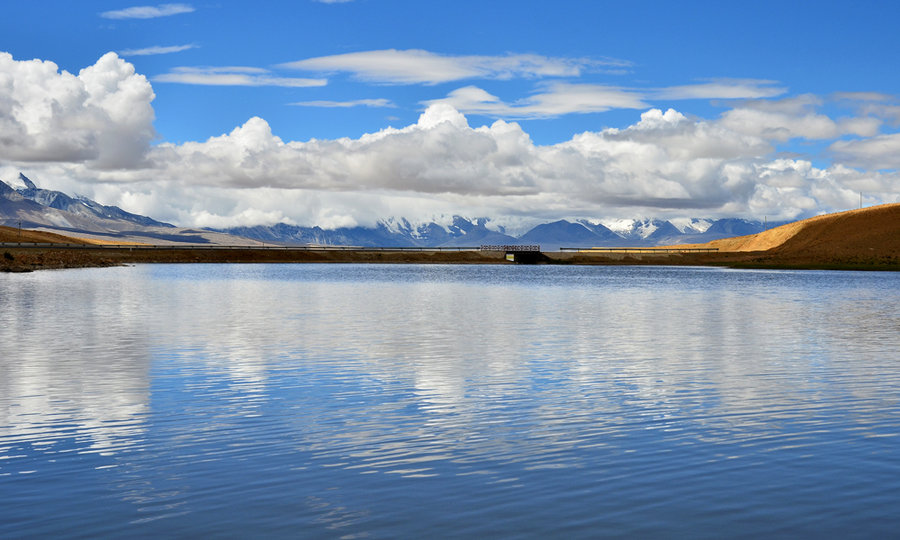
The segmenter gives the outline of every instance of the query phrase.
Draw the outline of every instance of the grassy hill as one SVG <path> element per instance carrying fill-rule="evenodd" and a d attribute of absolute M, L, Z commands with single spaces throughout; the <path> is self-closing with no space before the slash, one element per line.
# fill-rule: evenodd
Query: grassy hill
<path fill-rule="evenodd" d="M 43 231 L 21 230 L 12 227 L 0 226 L 0 242 L 7 243 L 11 242 L 36 243 L 59 243 L 82 244 L 90 244 L 91 242 L 81 239 Z"/>
<path fill-rule="evenodd" d="M 758 234 L 711 241 L 702 247 L 713 247 L 726 252 L 766 251 L 783 255 L 853 256 L 867 254 L 900 256 L 900 203 L 895 203 L 819 216 L 774 228 Z"/>

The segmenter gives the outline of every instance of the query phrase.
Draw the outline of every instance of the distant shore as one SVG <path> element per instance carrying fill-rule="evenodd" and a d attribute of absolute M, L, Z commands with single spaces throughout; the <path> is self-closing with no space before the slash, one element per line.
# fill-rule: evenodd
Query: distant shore
<path fill-rule="evenodd" d="M 552 252 L 512 253 L 513 261 L 508 260 L 504 251 L 459 251 L 383 249 L 263 249 L 240 247 L 224 247 L 156 246 L 150 249 L 133 246 L 84 246 L 51 245 L 24 247 L 5 244 L 0 247 L 0 272 L 27 272 L 33 270 L 115 266 L 120 265 L 158 263 L 339 263 L 432 264 L 550 264 L 573 265 L 658 265 L 721 266 L 741 268 L 872 270 L 899 271 L 900 263 L 897 259 L 865 258 L 844 258 L 781 256 L 767 252 L 654 253 L 650 252 Z"/>
<path fill-rule="evenodd" d="M 552 252 L 531 251 L 538 246 L 504 246 L 500 249 L 454 248 L 355 248 L 328 246 L 265 246 L 173 245 L 151 246 L 138 244 L 124 245 L 99 244 L 94 240 L 64 236 L 53 233 L 0 227 L 0 272 L 25 272 L 41 269 L 95 267 L 145 263 L 382 263 L 405 264 L 523 264 L 723 266 L 741 268 L 860 270 L 900 271 L 900 202 L 815 217 L 768 230 L 758 234 L 712 241 L 706 244 L 645 248 L 600 248 Z"/>

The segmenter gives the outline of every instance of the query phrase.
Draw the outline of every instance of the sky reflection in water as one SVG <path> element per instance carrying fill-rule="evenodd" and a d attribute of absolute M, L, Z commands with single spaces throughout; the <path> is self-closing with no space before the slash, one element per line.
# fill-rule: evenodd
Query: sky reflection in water
<path fill-rule="evenodd" d="M 686 268 L 598 268 L 491 266 L 152 265 L 0 277 L 0 497 L 0 536 L 139 534 L 303 535 L 328 537 L 351 534 L 382 536 L 517 534 L 526 536 L 673 535 L 701 536 L 817 533 L 865 535 L 897 530 L 900 454 L 896 450 L 900 407 L 898 275 L 882 273 L 779 272 Z"/>

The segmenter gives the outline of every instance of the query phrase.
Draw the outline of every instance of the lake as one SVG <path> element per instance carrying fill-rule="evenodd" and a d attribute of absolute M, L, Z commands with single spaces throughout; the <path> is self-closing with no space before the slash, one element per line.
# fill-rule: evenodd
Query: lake
<path fill-rule="evenodd" d="M 879 272 L 763 271 L 673 267 L 310 265 L 152 265 L 0 275 L 0 537 L 288 537 L 292 538 L 549 537 L 889 537 L 900 527 L 900 274 Z"/>

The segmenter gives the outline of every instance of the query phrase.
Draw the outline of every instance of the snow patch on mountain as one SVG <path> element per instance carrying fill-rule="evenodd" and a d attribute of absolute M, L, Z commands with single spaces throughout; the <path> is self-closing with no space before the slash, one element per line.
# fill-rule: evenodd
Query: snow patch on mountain
<path fill-rule="evenodd" d="M 624 219 L 606 218 L 608 219 L 590 220 L 586 220 L 590 223 L 596 225 L 601 225 L 607 228 L 613 232 L 621 236 L 628 235 L 633 230 L 636 219 Z"/>
<path fill-rule="evenodd" d="M 712 224 L 713 222 L 705 219 L 689 218 L 675 218 L 668 221 L 673 225 L 683 234 L 700 234 L 706 232 Z"/>
<path fill-rule="evenodd" d="M 636 235 L 642 239 L 646 239 L 659 229 L 659 224 L 654 220 L 647 219 L 635 223 L 633 234 Z"/>

